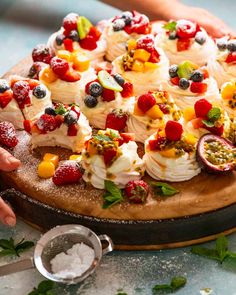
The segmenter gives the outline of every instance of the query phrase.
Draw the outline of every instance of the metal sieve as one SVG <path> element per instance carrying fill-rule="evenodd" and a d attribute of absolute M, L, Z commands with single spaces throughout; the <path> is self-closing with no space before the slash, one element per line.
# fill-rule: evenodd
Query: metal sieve
<path fill-rule="evenodd" d="M 81 225 L 70 224 L 68 225 L 56 226 L 44 234 L 37 243 L 34 252 L 34 256 L 6 265 L 0 266 L 0 276 L 2 276 L 25 270 L 35 268 L 45 277 L 50 280 L 60 283 L 69 284 L 75 284 L 82 281 L 91 274 L 92 274 L 100 263 L 102 256 L 112 251 L 114 246 L 112 240 L 106 235 L 97 235 L 90 229 Z M 73 247 L 76 243 L 83 243 L 92 248 L 95 252 L 95 256 L 91 266 L 80 276 L 71 279 L 59 277 L 52 273 L 50 261 L 59 253 L 64 252 Z M 103 249 L 102 243 L 108 244 Z"/>

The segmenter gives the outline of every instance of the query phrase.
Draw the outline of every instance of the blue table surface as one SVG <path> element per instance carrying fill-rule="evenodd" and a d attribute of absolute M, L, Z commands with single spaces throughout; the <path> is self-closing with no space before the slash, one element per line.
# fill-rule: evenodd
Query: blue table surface
<path fill-rule="evenodd" d="M 236 295 L 236 273 L 230 271 L 223 268 L 216 262 L 190 254 L 190 247 L 186 248 L 146 252 L 142 251 L 124 252 L 115 251 L 104 257 L 100 266 L 94 274 L 79 285 L 67 287 L 58 285 L 56 295 L 105 295 L 116 295 L 119 289 L 131 295 L 147 295 L 152 294 L 151 288 L 157 283 L 167 283 L 174 276 L 181 275 L 186 276 L 188 281 L 186 287 L 175 293 L 181 295 L 213 294 L 218 295 Z M 75 11 L 90 18 L 93 22 L 113 16 L 118 10 L 93 0 L 82 1 L 78 0 L 53 0 L 49 1 L 45 0 L 36 1 L 30 0 L 0 0 L 0 76 L 31 52 L 32 48 L 37 44 L 46 42 L 49 35 L 59 27 L 62 17 L 69 12 Z M 23 272 L 0 278 L 0 295 L 25 295 L 44 278 L 37 272 L 37 270 Z M 234 18 L 236 7 L 236 1 L 230 0 L 214 0 L 209 1 L 201 0 L 196 1 L 190 0 L 184 0 L 186 4 L 205 7 L 223 19 L 236 30 L 236 24 Z M 7 238 L 12 237 L 19 241 L 23 236 L 27 239 L 36 241 L 42 234 L 18 219 L 16 228 L 10 229 L 0 224 L 0 238 Z M 236 252 L 236 234 L 231 234 L 229 238 L 230 249 Z M 15 258 L 0 258 L 0 265 L 17 260 Z M 22 255 L 23 258 L 33 254 L 33 248 Z M 212 248 L 214 243 L 210 242 L 204 245 Z M 210 293 L 203 292 L 204 288 L 210 288 Z"/>

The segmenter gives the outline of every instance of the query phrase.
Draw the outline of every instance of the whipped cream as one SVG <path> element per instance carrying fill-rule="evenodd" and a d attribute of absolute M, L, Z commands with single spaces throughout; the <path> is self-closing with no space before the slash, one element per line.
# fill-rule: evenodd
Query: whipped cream
<path fill-rule="evenodd" d="M 185 153 L 181 156 L 177 158 L 168 158 L 163 156 L 157 151 L 151 151 L 147 148 L 149 140 L 155 138 L 153 134 L 145 143 L 145 154 L 143 159 L 145 163 L 147 172 L 153 179 L 175 182 L 185 181 L 190 179 L 199 174 L 201 170 L 197 162 L 195 153 Z"/>
<path fill-rule="evenodd" d="M 80 153 L 84 147 L 84 143 L 91 137 L 92 131 L 92 130 L 85 116 L 81 113 L 79 119 L 77 123 L 79 128 L 78 127 L 78 132 L 76 136 L 67 136 L 68 126 L 65 124 L 63 124 L 58 128 L 53 131 L 49 132 L 45 134 L 32 134 L 31 141 L 32 147 L 33 149 L 40 146 L 57 146 L 67 148 L 73 151 L 74 152 Z"/>
<path fill-rule="evenodd" d="M 24 119 L 23 115 L 17 103 L 13 98 L 4 109 L 0 107 L 0 121 L 7 121 L 12 123 L 16 129 L 24 129 L 23 123 Z"/>
<path fill-rule="evenodd" d="M 121 154 L 113 163 L 109 168 L 105 166 L 104 160 L 102 155 L 95 155 L 91 157 L 86 157 L 86 149 L 82 153 L 82 165 L 86 172 L 82 175 L 85 182 L 89 182 L 95 187 L 100 189 L 104 189 L 104 180 L 112 180 L 118 187 L 123 188 L 129 181 L 140 180 L 144 172 L 144 163 L 142 159 L 138 156 L 137 151 L 137 144 L 133 141 L 123 144 L 119 147 Z"/>

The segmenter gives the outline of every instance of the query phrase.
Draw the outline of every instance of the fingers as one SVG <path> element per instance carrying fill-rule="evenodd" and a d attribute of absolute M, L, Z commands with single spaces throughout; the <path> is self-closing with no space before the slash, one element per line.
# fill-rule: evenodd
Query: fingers
<path fill-rule="evenodd" d="M 2 198 L 0 198 L 0 221 L 5 224 L 9 226 L 15 226 L 16 222 L 16 218 L 14 213 L 10 207 L 4 202 Z"/>
<path fill-rule="evenodd" d="M 0 148 L 0 170 L 7 171 L 11 171 L 17 169 L 20 165 L 20 161 L 12 156 L 9 152 L 2 148 Z"/>

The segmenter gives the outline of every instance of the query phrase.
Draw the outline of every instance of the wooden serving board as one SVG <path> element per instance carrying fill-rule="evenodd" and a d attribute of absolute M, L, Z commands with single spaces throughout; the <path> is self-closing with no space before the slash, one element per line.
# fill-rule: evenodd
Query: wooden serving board
<path fill-rule="evenodd" d="M 102 199 L 103 191 L 94 188 L 81 182 L 82 184 L 57 187 L 52 183 L 51 179 L 43 180 L 37 176 L 37 166 L 45 152 L 51 152 L 59 154 L 61 159 L 68 159 L 70 151 L 59 148 L 49 148 L 45 147 L 32 151 L 30 147 L 30 137 L 22 130 L 18 134 L 20 142 L 12 153 L 22 161 L 22 165 L 17 171 L 8 173 L 1 173 L 2 182 L 9 187 L 13 187 L 24 194 L 8 192 L 4 195 L 13 205 L 19 214 L 26 220 L 43 228 L 49 228 L 57 224 L 77 222 L 92 228 L 97 232 L 109 234 L 121 249 L 133 248 L 138 249 L 158 249 L 162 247 L 180 246 L 209 238 L 213 238 L 218 234 L 225 231 L 230 232 L 236 227 L 236 220 L 233 216 L 236 212 L 236 172 L 223 176 L 219 176 L 202 173 L 189 181 L 180 183 L 172 183 L 181 193 L 168 198 L 149 197 L 146 204 L 142 205 L 130 204 L 126 202 L 108 209 L 102 209 Z M 27 75 L 31 62 L 30 58 L 26 58 L 3 76 L 7 78 L 10 74 Z"/>

